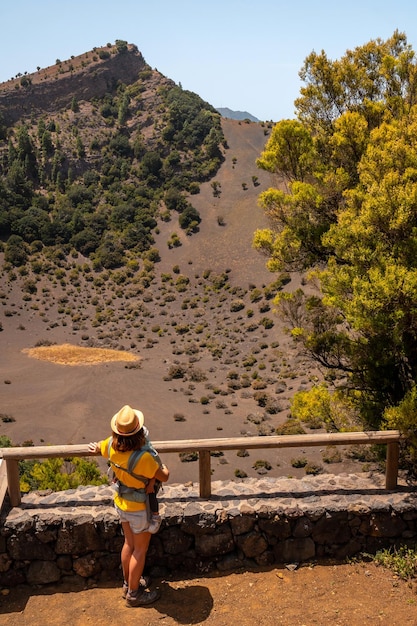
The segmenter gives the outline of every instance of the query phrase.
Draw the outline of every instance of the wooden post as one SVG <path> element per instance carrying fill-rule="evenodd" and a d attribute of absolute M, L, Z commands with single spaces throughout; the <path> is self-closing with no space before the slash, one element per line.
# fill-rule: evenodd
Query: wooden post
<path fill-rule="evenodd" d="M 391 442 L 387 444 L 386 469 L 386 486 L 385 484 L 387 490 L 394 490 L 397 486 L 398 475 L 399 457 L 399 442 Z"/>
<path fill-rule="evenodd" d="M 199 450 L 199 473 L 200 493 L 200 497 L 204 499 L 209 499 L 211 496 L 211 465 L 210 450 Z"/>
<path fill-rule="evenodd" d="M 7 459 L 6 462 L 8 489 L 11 507 L 19 506 L 21 502 L 21 498 L 19 476 L 19 469 L 17 460 Z"/>

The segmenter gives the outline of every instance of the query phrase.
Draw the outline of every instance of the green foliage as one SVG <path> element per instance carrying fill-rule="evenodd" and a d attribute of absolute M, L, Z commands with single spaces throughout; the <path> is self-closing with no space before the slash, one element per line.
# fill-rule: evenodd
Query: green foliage
<path fill-rule="evenodd" d="M 296 393 L 292 399 L 290 408 L 292 417 L 308 424 L 317 422 L 330 422 L 330 393 L 325 385 L 318 385 L 307 391 L 301 391 Z"/>
<path fill-rule="evenodd" d="M 276 428 L 276 435 L 290 435 L 305 434 L 305 430 L 299 420 L 293 418 L 289 418 L 280 426 Z"/>
<path fill-rule="evenodd" d="M 123 156 L 131 156 L 132 152 L 132 149 L 130 144 L 129 139 L 126 135 L 122 134 L 115 134 L 112 138 L 109 143 L 109 147 L 112 152 L 116 155 Z"/>
<path fill-rule="evenodd" d="M 179 223 L 182 228 L 190 232 L 195 232 L 198 228 L 198 224 L 202 221 L 199 213 L 193 206 L 189 205 L 180 213 L 179 219 Z"/>
<path fill-rule="evenodd" d="M 264 469 L 268 471 L 272 469 L 272 466 L 269 461 L 265 460 L 256 460 L 252 467 L 253 467 L 257 472 L 262 473 Z"/>
<path fill-rule="evenodd" d="M 71 103 L 71 107 L 70 107 L 73 112 L 79 112 L 79 105 L 77 100 L 75 96 L 73 96 Z"/>
<path fill-rule="evenodd" d="M 291 463 L 292 467 L 297 468 L 303 468 L 307 466 L 308 462 L 307 458 L 305 457 L 299 457 L 291 459 Z"/>
<path fill-rule="evenodd" d="M 416 425 L 417 403 L 417 389 L 414 385 L 411 390 L 407 392 L 402 400 L 397 406 L 387 407 L 384 412 L 383 417 L 383 425 L 390 429 L 399 429 L 405 435 L 406 439 L 402 450 L 403 462 L 407 465 L 411 472 L 415 474 L 417 466 L 417 436 Z"/>
<path fill-rule="evenodd" d="M 12 235 L 8 240 L 6 244 L 4 253 L 5 257 L 5 261 L 12 264 L 13 266 L 17 267 L 21 266 L 25 264 L 28 258 L 28 253 L 27 248 L 21 236 L 16 235 Z"/>
<path fill-rule="evenodd" d="M 233 312 L 237 312 L 243 309 L 244 309 L 245 305 L 244 301 L 240 299 L 236 299 L 232 301 L 230 305 L 230 311 Z"/>
<path fill-rule="evenodd" d="M 166 206 L 169 210 L 175 210 L 180 213 L 187 207 L 187 202 L 185 198 L 178 188 L 172 187 L 166 191 L 164 199 Z"/>
<path fill-rule="evenodd" d="M 323 472 L 323 468 L 321 464 L 318 464 L 313 462 L 309 462 L 305 467 L 305 473 L 308 475 L 317 475 Z"/>
<path fill-rule="evenodd" d="M 128 50 L 128 42 L 126 41 L 117 39 L 115 42 L 117 52 L 120 54 L 126 53 Z"/>
<path fill-rule="evenodd" d="M 373 558 L 374 562 L 392 571 L 403 580 L 409 580 L 417 578 L 417 545 L 413 546 L 401 546 L 398 548 L 391 548 L 378 551 Z"/>
<path fill-rule="evenodd" d="M 307 176 L 313 172 L 315 159 L 316 159 L 313 139 L 305 125 L 295 120 L 282 120 L 275 125 L 261 157 L 257 161 L 257 166 L 271 172 L 282 172 L 291 180 L 299 180 L 304 181 Z"/>
<path fill-rule="evenodd" d="M 320 293 L 314 296 L 301 293 L 279 294 L 277 301 L 281 313 L 290 324 L 293 335 L 319 364 L 332 372 L 334 379 L 344 378 L 344 391 L 349 406 L 344 417 L 355 422 L 359 411 L 365 427 L 379 427 L 384 410 L 394 407 L 388 419 L 391 423 L 405 424 L 408 431 L 413 420 L 402 403 L 417 382 L 417 294 L 416 249 L 417 146 L 416 69 L 414 54 L 404 34 L 396 31 L 386 42 L 378 39 L 349 51 L 339 60 L 331 61 L 324 52 L 309 54 L 299 74 L 305 83 L 296 102 L 297 121 L 283 121 L 276 125 L 257 164 L 268 171 L 284 173 L 288 182 L 287 190 L 270 189 L 260 195 L 260 203 L 271 221 L 273 227 L 255 232 L 254 245 L 269 256 L 268 267 L 274 271 L 317 268 L 312 277 L 319 280 Z M 318 415 L 323 414 L 325 422 L 338 426 L 328 400 L 322 397 Z"/>
<path fill-rule="evenodd" d="M 54 491 L 61 491 L 75 488 L 81 485 L 98 485 L 107 483 L 107 477 L 102 475 L 95 461 L 75 457 L 67 460 L 56 458 L 49 459 L 43 462 L 24 462 L 19 464 L 20 468 L 20 487 L 23 492 L 40 489 L 50 489 Z"/>
<path fill-rule="evenodd" d="M 175 87 L 167 92 L 166 97 L 166 102 L 168 106 L 168 123 L 163 134 L 164 138 L 169 140 L 179 147 L 195 148 L 199 144 L 203 142 L 207 138 L 208 145 L 214 135 L 210 133 L 213 129 L 220 133 L 220 117 L 213 107 L 204 102 L 195 94 L 179 87 Z M 216 137 L 220 140 L 221 134 Z"/>
<path fill-rule="evenodd" d="M 102 242 L 96 250 L 95 257 L 96 263 L 100 266 L 106 269 L 111 269 L 119 267 L 123 264 L 124 258 L 124 250 L 121 241 L 109 234 L 102 240 Z"/>
<path fill-rule="evenodd" d="M 338 463 L 342 461 L 342 455 L 340 451 L 338 450 L 336 446 L 328 445 L 330 446 L 326 446 L 325 450 L 322 454 L 322 457 L 324 462 L 329 464 L 334 463 Z"/>
<path fill-rule="evenodd" d="M 309 391 L 300 391 L 294 394 L 290 405 L 291 417 L 309 425 L 309 427 L 318 428 L 324 425 L 328 431 L 350 431 L 358 429 L 358 420 L 354 405 L 343 393 L 337 391 L 330 393 L 325 383 L 313 386 Z"/>

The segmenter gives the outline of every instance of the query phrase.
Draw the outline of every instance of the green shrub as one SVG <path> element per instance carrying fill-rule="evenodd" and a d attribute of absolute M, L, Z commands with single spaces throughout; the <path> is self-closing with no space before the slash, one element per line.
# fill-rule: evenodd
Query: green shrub
<path fill-rule="evenodd" d="M 272 465 L 266 460 L 258 460 L 253 464 L 252 468 L 258 471 L 261 470 L 268 470 L 268 471 L 272 469 Z"/>
<path fill-rule="evenodd" d="M 309 462 L 305 467 L 305 473 L 308 475 L 317 475 L 323 472 L 323 468 L 322 465 L 311 462 Z"/>
<path fill-rule="evenodd" d="M 398 548 L 391 548 L 378 551 L 374 557 L 375 564 L 376 563 L 391 570 L 402 579 L 408 581 L 417 577 L 417 556 L 416 545 L 412 546 L 401 546 Z"/>
<path fill-rule="evenodd" d="M 257 288 L 255 288 L 251 291 L 250 296 L 250 298 L 251 302 L 257 302 L 262 299 L 263 295 L 261 290 Z"/>
<path fill-rule="evenodd" d="M 265 317 L 260 320 L 260 324 L 266 329 L 271 329 L 274 325 L 274 323 L 272 319 Z"/>
<path fill-rule="evenodd" d="M 326 450 L 322 453 L 322 457 L 324 462 L 329 464 L 334 463 L 338 463 L 342 461 L 342 455 L 341 453 L 336 446 L 334 446 L 328 445 L 330 446 L 326 446 Z"/>
<path fill-rule="evenodd" d="M 170 366 L 169 371 L 168 373 L 170 378 L 175 379 L 183 378 L 185 375 L 187 370 L 186 366 L 178 364 L 177 364 Z"/>
<path fill-rule="evenodd" d="M 298 419 L 291 418 L 286 420 L 282 425 L 276 428 L 276 435 L 292 435 L 305 434 L 306 432 L 301 423 Z"/>
<path fill-rule="evenodd" d="M 76 457 L 68 459 L 61 459 L 57 458 L 49 459 L 43 462 L 23 462 L 19 464 L 20 474 L 20 488 L 22 492 L 27 492 L 31 490 L 48 489 L 55 491 L 61 491 L 75 488 L 81 485 L 97 485 L 106 484 L 108 480 L 107 476 L 102 475 L 95 460 L 90 460 Z"/>
<path fill-rule="evenodd" d="M 241 310 L 245 307 L 243 300 L 239 299 L 235 299 L 237 300 L 233 300 L 230 305 L 230 311 L 233 312 L 237 312 Z"/>
<path fill-rule="evenodd" d="M 308 463 L 308 462 L 307 458 L 303 457 L 299 457 L 291 459 L 291 463 L 292 467 L 297 468 L 305 468 Z"/>
<path fill-rule="evenodd" d="M 182 463 L 183 462 L 192 462 L 197 461 L 199 457 L 198 452 L 194 451 L 190 452 L 179 453 L 179 457 Z"/>

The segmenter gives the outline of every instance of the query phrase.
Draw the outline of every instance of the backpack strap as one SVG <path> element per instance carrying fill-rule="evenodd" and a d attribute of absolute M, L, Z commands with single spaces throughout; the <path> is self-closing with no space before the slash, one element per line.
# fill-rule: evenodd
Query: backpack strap
<path fill-rule="evenodd" d="M 162 465 L 162 462 L 160 458 L 158 453 L 151 442 L 148 438 L 146 438 L 146 442 L 142 449 L 146 450 L 147 451 L 153 456 L 160 466 Z"/>
<path fill-rule="evenodd" d="M 134 473 L 133 470 L 136 465 L 145 452 L 149 452 L 144 446 L 140 450 L 136 450 L 131 453 L 129 457 L 127 471 L 130 475 L 144 483 L 146 486 L 149 482 L 151 480 L 147 477 Z M 120 468 L 123 469 L 125 468 Z"/>
<path fill-rule="evenodd" d="M 139 474 L 136 474 L 133 470 L 137 463 L 144 453 L 148 451 L 146 446 L 141 448 L 140 450 L 136 450 L 131 453 L 128 460 L 128 467 L 124 468 L 110 459 L 110 454 L 112 442 L 112 438 L 110 437 L 108 447 L 108 459 L 110 464 L 120 470 L 127 473 L 136 479 L 139 480 L 145 484 L 145 487 L 149 482 L 149 478 Z"/>

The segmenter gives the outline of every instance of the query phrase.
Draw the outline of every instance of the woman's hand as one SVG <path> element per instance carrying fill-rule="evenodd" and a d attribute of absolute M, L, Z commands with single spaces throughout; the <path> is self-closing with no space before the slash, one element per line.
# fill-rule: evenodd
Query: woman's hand
<path fill-rule="evenodd" d="M 88 448 L 91 453 L 96 454 L 100 452 L 100 442 L 91 442 L 88 444 Z"/>
<path fill-rule="evenodd" d="M 154 492 L 155 478 L 155 477 L 151 479 L 150 479 L 146 487 L 146 492 L 147 494 L 152 493 Z"/>

